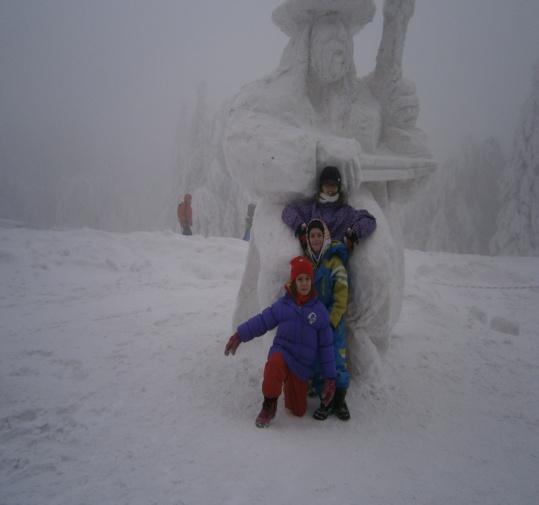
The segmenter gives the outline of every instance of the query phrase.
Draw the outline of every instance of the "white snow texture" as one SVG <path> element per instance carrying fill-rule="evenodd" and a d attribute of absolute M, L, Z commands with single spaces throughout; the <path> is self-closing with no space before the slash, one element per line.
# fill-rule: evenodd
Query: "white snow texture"
<path fill-rule="evenodd" d="M 319 403 L 310 399 L 306 417 L 297 418 L 287 413 L 280 399 L 276 420 L 264 431 L 253 424 L 261 405 L 261 376 L 271 336 L 241 345 L 235 357 L 222 356 L 248 245 L 239 239 L 191 237 L 161 232 L 121 234 L 89 230 L 43 231 L 0 227 L 0 504 L 5 505 L 149 505 L 263 504 L 466 505 L 536 505 L 539 494 L 539 340 L 539 258 L 511 258 L 408 252 L 403 312 L 381 361 L 383 379 L 370 385 L 353 380 L 347 400 L 353 417 L 346 424 L 333 417 L 321 423 L 310 417 Z"/>

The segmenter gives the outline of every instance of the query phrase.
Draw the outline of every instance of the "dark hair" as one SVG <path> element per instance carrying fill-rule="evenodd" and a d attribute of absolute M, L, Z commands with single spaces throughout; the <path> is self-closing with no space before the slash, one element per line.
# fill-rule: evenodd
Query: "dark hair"
<path fill-rule="evenodd" d="M 324 232 L 324 226 L 323 222 L 319 219 L 314 219 L 309 222 L 307 229 L 307 233 L 310 234 L 310 231 L 315 228 L 321 230 L 323 234 Z"/>

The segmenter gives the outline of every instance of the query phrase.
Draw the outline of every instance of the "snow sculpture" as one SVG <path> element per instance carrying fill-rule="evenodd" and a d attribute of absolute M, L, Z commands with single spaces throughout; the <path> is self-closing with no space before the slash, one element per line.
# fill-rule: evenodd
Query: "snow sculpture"
<path fill-rule="evenodd" d="M 231 106 L 224 139 L 224 150 L 229 171 L 258 199 L 248 256 L 235 311 L 234 323 L 244 320 L 254 312 L 274 301 L 287 277 L 290 258 L 299 253 L 297 242 L 280 218 L 283 206 L 291 201 L 314 196 L 318 171 L 329 163 L 340 167 L 349 202 L 353 206 L 366 209 L 377 218 L 378 227 L 375 233 L 355 249 L 350 262 L 351 301 L 348 312 L 350 369 L 353 374 L 377 371 L 378 351 L 387 346 L 391 328 L 399 315 L 403 288 L 403 244 L 395 207 L 400 198 L 406 200 L 416 180 L 436 167 L 425 146 L 424 135 L 415 126 L 419 108 L 414 85 L 402 78 L 402 55 L 407 25 L 414 8 L 414 0 L 387 0 L 384 7 L 384 29 L 374 74 L 358 80 L 353 59 L 353 35 L 374 18 L 374 0 L 287 0 L 273 12 L 273 21 L 290 39 L 277 69 L 267 77 L 243 87 Z"/>

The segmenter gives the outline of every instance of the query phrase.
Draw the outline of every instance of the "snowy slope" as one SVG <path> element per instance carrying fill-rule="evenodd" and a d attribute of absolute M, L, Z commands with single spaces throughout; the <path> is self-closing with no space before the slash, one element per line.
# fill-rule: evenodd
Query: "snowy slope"
<path fill-rule="evenodd" d="M 383 362 L 383 381 L 375 385 L 353 384 L 350 402 L 352 421 L 296 419 L 281 409 L 269 430 L 256 429 L 253 422 L 260 406 L 260 382 L 268 338 L 242 345 L 235 357 L 223 357 L 223 347 L 230 333 L 230 321 L 248 244 L 235 239 L 184 237 L 169 233 L 114 234 L 89 230 L 35 231 L 17 228 L 0 230 L 0 505 L 141 504 L 360 504 L 368 505 L 441 504 L 536 505 L 539 497 L 539 259 L 470 256 L 407 251 L 407 283 L 403 313 Z"/>

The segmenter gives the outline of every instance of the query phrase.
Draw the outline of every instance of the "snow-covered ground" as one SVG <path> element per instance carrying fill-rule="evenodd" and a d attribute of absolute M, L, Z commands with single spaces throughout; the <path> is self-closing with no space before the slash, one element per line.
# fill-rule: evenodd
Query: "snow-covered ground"
<path fill-rule="evenodd" d="M 383 378 L 375 385 L 353 384 L 349 402 L 353 418 L 346 424 L 332 417 L 325 422 L 291 417 L 281 406 L 271 428 L 259 430 L 253 424 L 261 403 L 260 384 L 268 337 L 241 346 L 235 357 L 223 357 L 223 347 L 231 331 L 230 322 L 248 244 L 236 239 L 185 237 L 170 233 L 115 234 L 90 230 L 52 231 L 1 228 L 0 237 L 0 505 L 56 505 L 341 504 L 383 505 L 436 504 L 537 505 L 539 498 L 539 259 L 472 256 L 407 252 L 407 282 L 403 312 L 383 360 Z"/>

